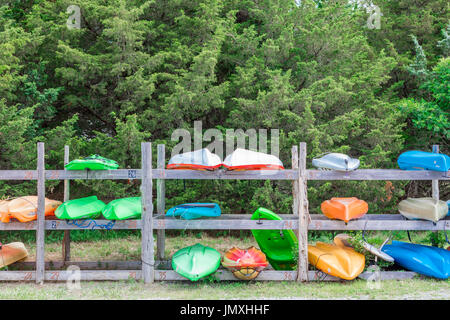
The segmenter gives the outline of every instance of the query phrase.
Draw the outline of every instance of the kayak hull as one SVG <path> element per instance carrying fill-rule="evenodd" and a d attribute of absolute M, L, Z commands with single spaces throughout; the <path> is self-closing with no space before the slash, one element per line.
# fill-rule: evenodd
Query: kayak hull
<path fill-rule="evenodd" d="M 329 153 L 320 158 L 316 158 L 312 160 L 312 165 L 318 168 L 334 170 L 339 171 L 351 171 L 355 170 L 359 167 L 360 163 L 359 159 L 354 159 L 345 154 L 339 153 Z"/>
<path fill-rule="evenodd" d="M 169 217 L 179 217 L 186 220 L 197 219 L 203 217 L 217 217 L 221 215 L 221 210 L 218 204 L 214 203 L 185 203 L 187 204 L 182 204 L 171 208 L 167 211 L 166 216 Z"/>
<path fill-rule="evenodd" d="M 420 151 L 407 151 L 401 154 L 398 159 L 397 162 L 401 170 L 428 170 L 446 172 L 450 170 L 450 157 L 444 154 L 428 152 Z"/>
<path fill-rule="evenodd" d="M 393 257 L 396 263 L 406 269 L 423 275 L 440 279 L 448 279 L 450 276 L 450 251 L 436 247 L 416 244 L 399 241 L 392 241 L 392 244 L 386 245 L 381 250 Z"/>
<path fill-rule="evenodd" d="M 446 202 L 431 198 L 432 197 L 426 197 L 424 198 L 410 198 L 403 200 L 399 203 L 398 208 L 399 212 L 404 216 L 409 219 L 421 219 L 436 222 L 443 218 L 447 215 L 448 211 L 448 207 Z"/>
<path fill-rule="evenodd" d="M 196 281 L 213 273 L 220 267 L 220 253 L 215 249 L 199 244 L 198 244 L 181 249 L 174 254 L 172 258 L 172 268 L 179 274 L 192 281 Z"/>
<path fill-rule="evenodd" d="M 268 264 L 268 262 L 264 253 L 254 247 L 251 247 L 246 249 L 242 249 L 235 247 L 227 251 L 224 256 L 222 261 L 222 265 L 233 273 L 233 275 L 239 279 L 244 280 L 251 280 L 256 278 L 259 274 Z"/>
<path fill-rule="evenodd" d="M 273 155 L 268 154 L 244 149 L 238 148 L 227 156 L 224 160 L 222 165 L 228 170 L 233 170 L 237 171 L 244 170 L 284 170 L 283 164 L 279 158 Z"/>
<path fill-rule="evenodd" d="M 180 154 L 175 155 L 170 159 L 166 169 L 180 169 L 203 170 L 214 170 L 222 166 L 221 160 L 219 156 L 210 152 L 208 148 L 197 150 L 192 152 L 188 152 Z"/>
<path fill-rule="evenodd" d="M 92 155 L 83 159 L 77 159 L 72 161 L 65 165 L 65 170 L 116 170 L 119 166 L 116 161 L 109 159 L 96 155 Z"/>
<path fill-rule="evenodd" d="M 90 218 L 94 219 L 100 217 L 102 213 L 102 211 L 106 205 L 103 201 L 99 200 L 96 196 L 87 197 L 66 201 L 59 206 L 55 212 L 55 216 L 60 219 L 85 219 Z"/>
<path fill-rule="evenodd" d="M 272 267 L 276 270 L 294 270 L 297 264 L 296 259 L 296 254 L 298 246 L 298 240 L 295 234 L 292 230 L 251 230 L 261 250 L 266 256 Z M 252 220 L 283 220 L 276 213 L 264 208 L 258 208 L 251 217 Z"/>
<path fill-rule="evenodd" d="M 340 246 L 333 244 L 329 244 L 321 242 L 317 242 L 315 246 L 311 245 L 308 246 L 308 260 L 310 264 L 325 273 L 345 280 L 353 280 L 364 270 L 365 264 L 365 257 L 351 248 L 344 246 Z"/>
<path fill-rule="evenodd" d="M 102 214 L 105 218 L 109 220 L 120 220 L 141 218 L 142 210 L 142 206 L 141 197 L 129 197 L 127 198 L 117 199 L 110 202 L 102 209 Z"/>
<path fill-rule="evenodd" d="M 351 220 L 360 218 L 365 215 L 368 211 L 368 203 L 355 197 L 345 198 L 336 198 L 334 197 L 321 203 L 321 210 L 324 215 L 331 219 L 337 219 L 345 221 L 346 223 Z"/>
<path fill-rule="evenodd" d="M 2 246 L 0 250 L 0 268 L 2 268 L 25 258 L 29 255 L 28 254 L 27 250 L 22 242 L 14 242 Z"/>
<path fill-rule="evenodd" d="M 21 222 L 27 222 L 32 221 L 37 219 L 37 210 L 38 196 L 26 196 L 18 198 L 0 204 L 1 222 L 8 223 L 12 217 Z M 50 216 L 54 215 L 55 210 L 61 205 L 61 201 L 52 200 L 45 197 L 45 203 L 44 216 Z"/>

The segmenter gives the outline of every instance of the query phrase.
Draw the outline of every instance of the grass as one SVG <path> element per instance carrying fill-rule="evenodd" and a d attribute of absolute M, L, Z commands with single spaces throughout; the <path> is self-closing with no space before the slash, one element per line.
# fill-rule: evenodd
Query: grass
<path fill-rule="evenodd" d="M 306 284 L 291 282 L 224 282 L 211 282 L 205 279 L 195 283 L 185 282 L 159 282 L 149 285 L 134 280 L 113 282 L 81 282 L 81 291 L 75 293 L 68 290 L 65 283 L 45 283 L 42 287 L 31 283 L 3 283 L 0 292 L 0 299 L 159 299 L 324 299 L 450 299 L 450 280 L 444 281 L 427 278 L 418 278 L 404 281 L 382 281 L 380 289 L 370 288 L 365 280 L 357 279 L 353 281 L 336 283 L 326 282 L 313 282 Z M 139 234 L 127 234 L 120 238 L 114 237 L 98 240 L 72 242 L 71 249 L 72 260 L 76 261 L 139 260 L 141 239 Z M 218 236 L 212 236 L 202 232 L 187 231 L 177 235 L 167 236 L 165 255 L 170 258 L 173 253 L 184 247 L 199 243 L 215 248 L 222 254 L 233 246 L 244 248 L 257 245 L 253 237 L 245 234 L 238 236 L 231 236 L 225 232 Z M 49 241 L 46 245 L 46 260 L 61 261 L 61 242 Z M 380 244 L 388 233 L 372 232 L 366 236 L 370 242 Z M 420 243 L 427 243 L 428 233 L 414 233 L 413 240 Z M 27 246 L 30 261 L 35 260 L 35 245 L 30 242 Z M 321 235 L 310 242 L 321 241 L 331 242 L 332 235 Z M 407 240 L 399 234 L 400 240 Z"/>

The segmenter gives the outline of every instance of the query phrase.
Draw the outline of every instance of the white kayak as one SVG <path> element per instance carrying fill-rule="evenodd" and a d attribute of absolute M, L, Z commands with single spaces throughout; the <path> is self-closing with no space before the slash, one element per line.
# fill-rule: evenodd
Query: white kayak
<path fill-rule="evenodd" d="M 405 200 L 403 200 L 399 203 L 398 208 L 399 212 L 405 217 L 409 219 L 421 219 L 436 222 L 443 218 L 447 215 L 448 209 L 447 203 L 443 201 L 434 199 L 430 197 L 426 197 L 422 198 L 408 198 Z"/>

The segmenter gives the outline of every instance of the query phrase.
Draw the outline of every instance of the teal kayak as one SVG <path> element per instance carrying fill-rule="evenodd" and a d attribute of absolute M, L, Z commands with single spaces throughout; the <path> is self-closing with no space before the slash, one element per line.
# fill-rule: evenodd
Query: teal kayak
<path fill-rule="evenodd" d="M 92 155 L 83 159 L 77 159 L 72 161 L 65 165 L 65 170 L 116 170 L 119 166 L 117 162 L 113 160 L 102 157 L 98 155 Z"/>
<path fill-rule="evenodd" d="M 67 201 L 63 203 L 57 208 L 55 212 L 55 216 L 60 219 L 83 219 L 90 218 L 94 219 L 100 217 L 103 209 L 106 205 L 102 200 L 98 200 L 97 196 L 91 196 L 89 197 L 81 198 Z"/>
<path fill-rule="evenodd" d="M 103 216 L 107 219 L 112 220 L 123 220 L 127 219 L 140 218 L 142 213 L 142 208 L 141 197 L 131 197 L 127 198 L 117 199 L 108 203 L 104 208 L 102 212 Z"/>
<path fill-rule="evenodd" d="M 172 258 L 172 268 L 179 274 L 192 281 L 196 281 L 215 272 L 219 268 L 221 260 L 221 255 L 217 250 L 200 244 L 197 244 L 181 249 L 174 254 Z"/>

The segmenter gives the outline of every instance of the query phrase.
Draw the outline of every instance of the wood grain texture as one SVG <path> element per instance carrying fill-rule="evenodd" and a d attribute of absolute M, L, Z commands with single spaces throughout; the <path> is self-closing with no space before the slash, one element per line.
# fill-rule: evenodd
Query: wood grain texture
<path fill-rule="evenodd" d="M 45 252 L 45 183 L 45 147 L 43 142 L 37 142 L 37 174 L 38 172 L 37 189 L 38 203 L 37 210 L 36 233 L 36 284 L 42 284 L 44 280 L 45 266 L 44 256 Z"/>
<path fill-rule="evenodd" d="M 142 265 L 142 271 L 144 283 L 154 283 L 154 251 L 153 228 L 153 214 L 152 191 L 152 162 L 151 143 L 147 142 L 143 142 L 141 145 L 142 155 L 142 183 L 141 187 L 142 197 L 142 227 L 141 231 L 142 237 L 142 251 L 141 255 Z"/>
<path fill-rule="evenodd" d="M 165 213 L 165 179 L 157 179 L 157 215 L 162 217 Z M 157 232 L 157 259 L 164 259 L 165 245 L 165 230 L 160 228 Z M 160 143 L 157 147 L 157 169 L 164 169 L 165 165 L 165 145 Z"/>
<path fill-rule="evenodd" d="M 63 261 L 70 261 L 70 241 L 71 243 L 70 234 L 70 230 L 65 230 L 64 233 L 62 245 L 62 253 Z M 68 180 L 64 180 L 64 202 L 70 200 L 70 181 Z M 64 165 L 68 164 L 70 160 L 70 153 L 69 146 L 65 144 L 64 151 Z"/>

